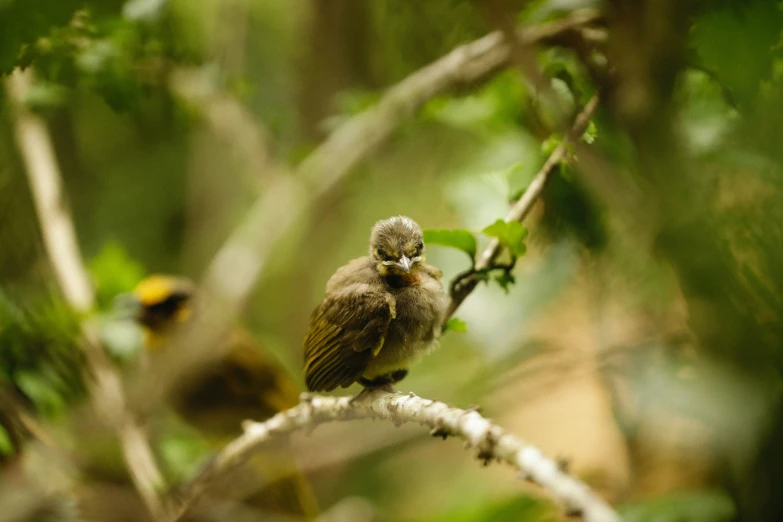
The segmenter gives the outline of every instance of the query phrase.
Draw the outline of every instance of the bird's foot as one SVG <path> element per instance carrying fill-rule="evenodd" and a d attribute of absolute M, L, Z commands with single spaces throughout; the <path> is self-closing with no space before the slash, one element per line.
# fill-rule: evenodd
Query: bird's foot
<path fill-rule="evenodd" d="M 401 370 L 390 374 L 384 375 L 371 379 L 361 378 L 357 381 L 365 388 L 361 392 L 351 399 L 351 404 L 355 401 L 360 400 L 372 392 L 378 390 L 390 393 L 395 393 L 396 391 L 393 384 L 399 380 L 399 378 L 395 379 L 395 377 L 404 377 L 404 374 L 407 374 L 407 370 Z"/>
<path fill-rule="evenodd" d="M 371 387 L 365 387 L 357 394 L 353 397 L 351 399 L 349 403 L 353 405 L 355 402 L 360 401 L 368 395 L 373 391 L 379 388 Z"/>

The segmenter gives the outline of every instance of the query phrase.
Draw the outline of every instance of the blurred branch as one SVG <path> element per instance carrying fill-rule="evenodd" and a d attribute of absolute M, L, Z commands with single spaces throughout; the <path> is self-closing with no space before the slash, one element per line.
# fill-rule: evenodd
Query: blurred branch
<path fill-rule="evenodd" d="M 510 47 L 502 32 L 495 31 L 473 42 L 458 47 L 440 59 L 418 70 L 387 91 L 377 105 L 359 114 L 340 127 L 299 166 L 298 171 L 307 181 L 316 183 L 321 192 L 328 190 L 348 171 L 365 158 L 403 122 L 413 116 L 418 109 L 431 98 L 461 84 L 470 84 L 486 77 L 501 67 L 508 65 L 511 55 Z M 576 11 L 563 19 L 531 27 L 520 28 L 517 32 L 518 42 L 529 45 L 546 42 L 597 20 L 599 15 L 592 10 Z"/>
<path fill-rule="evenodd" d="M 445 438 L 453 436 L 466 440 L 466 448 L 478 449 L 477 458 L 486 465 L 495 460 L 505 462 L 521 472 L 521 477 L 546 489 L 565 506 L 570 514 L 582 516 L 588 522 L 620 522 L 618 514 L 583 483 L 567 474 L 555 461 L 543 455 L 540 450 L 507 432 L 472 409 L 465 410 L 451 407 L 442 402 L 421 398 L 413 394 L 391 393 L 379 390 L 367 391 L 354 398 L 314 396 L 304 395 L 300 404 L 261 423 L 247 421 L 244 426 L 245 433 L 231 443 L 191 482 L 183 509 L 196 500 L 216 477 L 231 470 L 269 442 L 285 437 L 298 430 L 310 431 L 326 422 L 372 419 L 386 420 L 398 425 L 411 422 L 431 428 L 431 435 Z"/>
<path fill-rule="evenodd" d="M 264 181 L 268 183 L 274 180 L 275 175 L 282 174 L 286 171 L 282 165 L 274 163 L 267 146 L 269 140 L 268 133 L 256 120 L 251 112 L 236 96 L 217 86 L 216 72 L 211 65 L 198 68 L 175 67 L 169 75 L 168 84 L 172 92 L 199 112 L 216 135 L 226 144 L 236 148 L 247 166 L 247 170 L 258 174 L 265 173 L 269 175 Z"/>
<path fill-rule="evenodd" d="M 33 80 L 31 68 L 25 71 L 17 70 L 6 79 L 6 88 L 14 109 L 14 130 L 29 182 L 44 241 L 46 251 L 65 299 L 75 312 L 86 316 L 94 306 L 94 293 L 81 258 L 73 224 L 65 199 L 60 174 L 50 136 L 44 121 L 25 107 L 24 100 Z M 153 515 L 160 517 L 163 513 L 163 504 L 159 494 L 165 483 L 143 431 L 126 407 L 122 384 L 101 346 L 97 326 L 87 318 L 80 323 L 91 400 L 98 416 L 115 431 L 121 443 L 125 460 L 135 486 Z"/>
<path fill-rule="evenodd" d="M 522 222 L 529 213 L 541 194 L 551 174 L 555 168 L 567 155 L 572 144 L 578 141 L 586 129 L 591 118 L 597 107 L 599 99 L 597 93 L 588 102 L 576 118 L 570 129 L 543 165 L 521 197 L 512 208 L 506 218 L 506 222 L 517 221 Z M 451 301 L 447 312 L 446 319 L 450 318 L 456 310 L 478 284 L 480 280 L 478 274 L 489 269 L 496 268 L 509 269 L 504 265 L 497 265 L 495 261 L 502 250 L 499 240 L 495 237 L 481 254 L 474 268 L 457 277 L 451 286 Z"/>

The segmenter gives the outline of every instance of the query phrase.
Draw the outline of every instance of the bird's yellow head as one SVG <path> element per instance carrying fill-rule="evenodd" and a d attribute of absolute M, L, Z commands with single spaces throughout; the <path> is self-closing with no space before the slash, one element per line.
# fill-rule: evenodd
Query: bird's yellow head
<path fill-rule="evenodd" d="M 141 324 L 153 332 L 158 333 L 170 327 L 183 322 L 189 318 L 191 311 L 190 307 L 194 292 L 194 286 L 192 282 L 185 278 L 163 275 L 151 275 L 141 281 L 135 288 L 132 295 L 137 303 L 137 309 L 136 320 Z"/>
<path fill-rule="evenodd" d="M 424 261 L 424 247 L 422 231 L 418 224 L 410 218 L 402 216 L 398 216 L 377 222 L 373 227 L 370 240 L 370 256 L 376 264 L 379 273 L 384 277 L 398 277 L 404 280 L 416 280 L 416 275 Z"/>

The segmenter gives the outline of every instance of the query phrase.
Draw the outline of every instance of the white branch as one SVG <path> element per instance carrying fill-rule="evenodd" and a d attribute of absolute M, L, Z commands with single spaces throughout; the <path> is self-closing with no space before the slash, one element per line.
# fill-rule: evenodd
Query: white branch
<path fill-rule="evenodd" d="M 245 422 L 243 435 L 233 441 L 222 450 L 211 464 L 191 484 L 188 497 L 190 503 L 200 496 L 215 478 L 230 471 L 273 440 L 285 437 L 298 430 L 309 431 L 323 423 L 361 419 L 379 419 L 399 424 L 413 422 L 430 428 L 432 436 L 456 436 L 466 441 L 466 447 L 478 449 L 478 459 L 487 463 L 494 459 L 505 462 L 520 471 L 522 477 L 546 489 L 572 514 L 579 514 L 588 522 L 620 522 L 617 513 L 582 482 L 563 471 L 557 463 L 543 454 L 540 450 L 509 433 L 472 409 L 465 410 L 452 407 L 442 402 L 421 398 L 413 394 L 391 393 L 379 390 L 365 392 L 356 398 L 346 397 L 304 396 L 300 404 L 263 422 Z"/>
<path fill-rule="evenodd" d="M 65 203 L 60 175 L 53 148 L 45 123 L 39 118 L 24 109 L 21 103 L 31 84 L 31 70 L 25 72 L 17 71 L 9 77 L 6 83 L 9 97 L 18 103 L 14 129 L 28 177 L 36 210 L 41 222 L 45 247 L 64 297 L 77 312 L 87 312 L 92 308 L 94 299 L 93 291 L 86 274 L 82 267 L 80 254 L 73 225 Z"/>
<path fill-rule="evenodd" d="M 94 304 L 94 293 L 81 257 L 72 220 L 65 201 L 60 172 L 49 133 L 44 121 L 24 107 L 24 99 L 32 82 L 32 69 L 15 71 L 6 81 L 6 88 L 14 108 L 14 132 L 25 166 L 48 257 L 66 301 L 77 313 L 84 314 L 90 312 Z M 124 458 L 134 484 L 151 512 L 157 517 L 163 517 L 164 507 L 159 494 L 163 489 L 165 482 L 141 428 L 127 409 L 121 381 L 101 347 L 97 328 L 92 321 L 86 319 L 80 324 L 88 370 L 86 375 L 90 388 L 90 397 L 97 415 L 116 432 L 122 446 Z"/>

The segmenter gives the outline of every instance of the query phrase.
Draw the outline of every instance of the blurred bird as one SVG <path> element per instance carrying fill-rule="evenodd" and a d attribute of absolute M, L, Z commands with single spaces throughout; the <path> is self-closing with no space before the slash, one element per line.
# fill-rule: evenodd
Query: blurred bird
<path fill-rule="evenodd" d="M 242 421 L 248 419 L 262 421 L 298 403 L 298 389 L 283 367 L 258 347 L 249 333 L 236 328 L 231 334 L 220 359 L 201 368 L 176 387 L 171 397 L 171 404 L 183 419 L 213 440 L 222 442 L 240 435 Z M 193 283 L 185 278 L 162 275 L 152 275 L 141 281 L 133 292 L 138 312 L 135 319 L 145 328 L 146 342 L 150 359 L 165 346 L 176 328 L 192 318 Z M 313 519 L 318 511 L 313 493 L 298 468 L 288 447 L 260 453 L 254 458 L 252 467 L 271 483 L 243 502 L 264 512 L 268 520 L 276 520 L 268 517 L 275 514 L 309 520 Z"/>
<path fill-rule="evenodd" d="M 309 391 L 331 391 L 338 386 L 347 387 L 357 381 L 366 388 L 388 387 L 406 377 L 410 365 L 418 361 L 438 340 L 447 306 L 447 299 L 441 284 L 442 271 L 425 263 L 423 235 L 419 225 L 408 217 L 399 216 L 377 222 L 371 231 L 369 255 L 355 259 L 337 270 L 327 283 L 325 298 L 312 313 L 310 325 L 304 341 L 304 374 L 307 387 Z"/>

